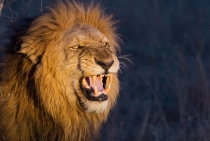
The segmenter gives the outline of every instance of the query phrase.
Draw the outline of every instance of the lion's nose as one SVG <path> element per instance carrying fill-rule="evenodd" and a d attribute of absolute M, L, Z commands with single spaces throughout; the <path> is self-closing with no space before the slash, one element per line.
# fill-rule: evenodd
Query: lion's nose
<path fill-rule="evenodd" d="M 114 61 L 112 58 L 101 59 L 99 58 L 94 58 L 96 63 L 104 69 L 106 73 L 108 73 L 108 69 L 113 65 Z"/>

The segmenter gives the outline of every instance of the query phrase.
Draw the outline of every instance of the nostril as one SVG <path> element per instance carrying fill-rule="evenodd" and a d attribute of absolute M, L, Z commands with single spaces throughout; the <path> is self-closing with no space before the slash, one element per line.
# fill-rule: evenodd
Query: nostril
<path fill-rule="evenodd" d="M 107 71 L 108 71 L 109 68 L 113 65 L 114 61 L 113 59 L 100 59 L 102 60 L 95 58 L 94 58 L 96 63 L 100 66 Z"/>

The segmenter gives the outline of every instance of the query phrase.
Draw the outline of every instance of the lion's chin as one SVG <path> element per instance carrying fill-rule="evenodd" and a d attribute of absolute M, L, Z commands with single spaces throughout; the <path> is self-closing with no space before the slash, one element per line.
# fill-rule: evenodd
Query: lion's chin
<path fill-rule="evenodd" d="M 89 112 L 101 113 L 105 112 L 105 111 L 107 108 L 108 104 L 108 100 L 99 102 L 97 101 L 88 101 L 90 100 L 83 102 L 83 106 L 85 110 L 85 111 L 91 113 Z"/>
<path fill-rule="evenodd" d="M 101 74 L 99 75 L 94 75 L 82 78 L 81 81 L 80 86 L 82 91 L 86 98 L 90 101 L 105 101 L 109 98 L 108 97 L 107 93 L 109 92 L 112 80 L 112 74 Z"/>

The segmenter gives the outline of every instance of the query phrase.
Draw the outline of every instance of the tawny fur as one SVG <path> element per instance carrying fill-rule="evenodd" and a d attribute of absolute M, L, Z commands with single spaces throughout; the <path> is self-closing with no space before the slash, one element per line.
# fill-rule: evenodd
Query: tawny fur
<path fill-rule="evenodd" d="M 94 55 L 99 56 L 104 53 L 97 49 L 88 48 L 83 51 L 76 51 L 71 48 L 74 44 L 74 37 L 83 38 L 79 36 L 80 32 L 76 29 L 88 29 L 91 38 L 86 38 L 88 43 L 99 47 L 103 41 L 108 39 L 111 45 L 112 55 L 116 62 L 112 69 L 117 71 L 118 61 L 115 53 L 118 46 L 117 42 L 118 36 L 115 32 L 114 23 L 111 16 L 106 16 L 98 5 L 92 4 L 86 7 L 82 4 L 75 2 L 58 2 L 55 6 L 42 15 L 35 19 L 30 25 L 25 34 L 19 37 L 16 44 L 17 51 L 10 53 L 5 57 L 3 69 L 1 70 L 0 97 L 0 140 L 11 141 L 68 141 L 90 141 L 99 136 L 99 130 L 102 123 L 106 121 L 109 111 L 114 105 L 119 89 L 117 74 L 113 73 L 113 81 L 108 96 L 108 100 L 98 109 L 94 109 L 101 102 L 91 102 L 87 100 L 81 92 L 79 85 L 79 78 L 86 76 L 91 75 L 92 68 L 95 67 L 97 72 L 103 71 L 95 64 L 91 62 Z M 80 44 L 86 44 L 86 41 L 81 41 Z M 82 32 L 87 30 L 81 30 Z M 84 60 L 90 60 L 87 62 Z"/>

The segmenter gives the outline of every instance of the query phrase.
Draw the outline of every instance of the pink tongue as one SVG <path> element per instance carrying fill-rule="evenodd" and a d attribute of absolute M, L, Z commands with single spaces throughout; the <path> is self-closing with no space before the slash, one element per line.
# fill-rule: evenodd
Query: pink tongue
<path fill-rule="evenodd" d="M 95 86 L 96 86 L 98 91 L 101 92 L 105 91 L 104 90 L 103 85 L 100 81 L 98 77 L 96 77 L 96 79 Z M 95 88 L 92 81 L 92 77 L 91 76 L 87 77 L 89 78 L 87 82 L 88 82 L 89 86 L 94 90 Z"/>

